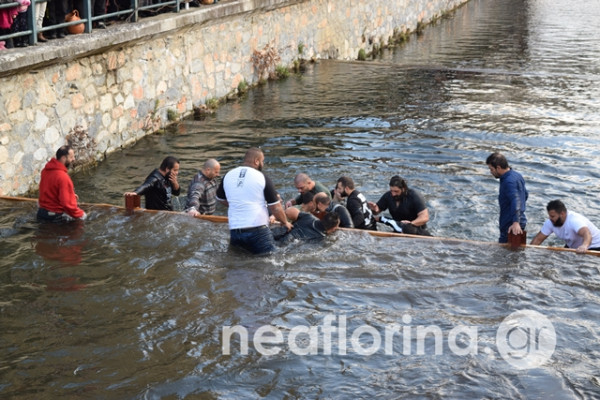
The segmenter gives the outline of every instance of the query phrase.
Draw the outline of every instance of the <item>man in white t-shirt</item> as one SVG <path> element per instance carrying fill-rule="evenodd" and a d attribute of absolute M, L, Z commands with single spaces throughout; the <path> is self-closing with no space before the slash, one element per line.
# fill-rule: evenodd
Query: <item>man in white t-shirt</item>
<path fill-rule="evenodd" d="M 548 203 L 547 208 L 549 219 L 545 221 L 539 233 L 533 239 L 531 245 L 540 245 L 551 233 L 555 233 L 557 237 L 565 241 L 568 248 L 576 249 L 577 253 L 583 253 L 588 250 L 600 250 L 600 230 L 584 216 L 572 211 L 567 211 L 566 206 L 559 200 L 553 200 Z"/>
<path fill-rule="evenodd" d="M 269 228 L 269 211 L 289 232 L 292 228 L 292 224 L 287 220 L 279 198 L 272 182 L 262 171 L 264 164 L 264 155 L 261 149 L 251 147 L 245 154 L 243 165 L 228 172 L 221 181 L 216 194 L 217 200 L 228 206 L 228 214 L 230 234 L 230 245 L 243 248 L 255 254 L 266 254 L 274 251 L 276 247 L 272 232 Z"/>

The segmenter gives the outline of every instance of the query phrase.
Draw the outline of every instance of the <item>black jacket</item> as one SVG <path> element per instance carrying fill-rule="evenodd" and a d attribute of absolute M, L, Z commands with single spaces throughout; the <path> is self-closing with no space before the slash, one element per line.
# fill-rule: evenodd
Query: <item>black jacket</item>
<path fill-rule="evenodd" d="M 171 183 L 168 178 L 168 176 L 164 176 L 160 173 L 159 169 L 155 169 L 146 179 L 144 183 L 134 191 L 139 195 L 145 195 L 145 205 L 147 209 L 160 210 L 172 210 L 171 199 L 173 195 L 178 196 L 180 193 L 180 189 L 174 190 Z"/>

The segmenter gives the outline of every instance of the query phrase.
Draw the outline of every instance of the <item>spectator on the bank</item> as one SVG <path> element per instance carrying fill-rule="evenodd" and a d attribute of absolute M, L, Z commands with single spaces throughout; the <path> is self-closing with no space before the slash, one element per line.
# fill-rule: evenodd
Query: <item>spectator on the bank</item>
<path fill-rule="evenodd" d="M 28 27 L 27 18 L 27 10 L 30 4 L 31 4 L 30 0 L 15 0 L 21 5 L 17 9 L 18 12 L 13 21 L 11 29 L 11 33 L 15 33 L 22 32 L 26 31 Z M 29 40 L 27 36 L 21 36 L 13 39 L 14 47 L 27 47 L 29 44 Z"/>
<path fill-rule="evenodd" d="M 15 18 L 16 18 L 19 12 L 18 7 L 0 8 L 0 36 L 7 35 L 12 33 L 11 29 Z M 13 39 L 7 39 L 4 43 L 5 48 L 13 48 Z M 5 4 L 14 2 L 11 0 L 0 0 L 0 4 Z"/>
<path fill-rule="evenodd" d="M 70 0 L 50 0 L 47 7 L 48 9 L 48 25 L 57 25 L 65 22 L 65 18 L 68 13 L 72 11 L 73 7 L 73 2 Z M 49 39 L 63 38 L 66 36 L 66 32 L 64 28 L 60 28 L 49 31 L 45 38 Z"/>
<path fill-rule="evenodd" d="M 42 2 L 35 2 L 35 7 L 36 27 L 38 31 L 42 29 L 47 6 L 47 0 Z M 38 32 L 37 37 L 37 41 L 43 43 L 48 40 L 42 32 Z"/>
<path fill-rule="evenodd" d="M 92 0 L 93 16 L 96 17 L 101 16 L 106 14 L 107 5 L 107 1 L 105 0 Z M 93 26 L 94 29 L 106 29 L 105 21 L 101 20 L 97 20 L 99 21 L 94 21 Z"/>

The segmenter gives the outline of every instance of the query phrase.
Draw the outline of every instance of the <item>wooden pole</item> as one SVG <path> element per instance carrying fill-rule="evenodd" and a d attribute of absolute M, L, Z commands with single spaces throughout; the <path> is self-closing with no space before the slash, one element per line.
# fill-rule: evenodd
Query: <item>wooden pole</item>
<path fill-rule="evenodd" d="M 339 228 L 339 230 L 357 233 L 366 233 L 372 236 L 388 238 L 407 238 L 423 240 L 434 240 L 444 242 L 453 242 L 477 245 L 487 245 L 498 246 L 510 249 L 515 249 L 509 243 L 505 244 L 494 242 L 478 241 L 465 239 L 433 236 L 423 236 L 392 232 L 360 230 L 353 228 Z M 576 249 L 561 247 L 542 246 L 527 244 L 520 244 L 516 249 L 534 249 L 547 250 L 561 252 L 569 252 L 576 253 Z M 196 219 L 204 220 L 216 223 L 224 223 L 228 222 L 227 216 L 211 215 L 196 215 Z M 104 203 L 80 203 L 80 206 L 87 207 L 96 207 L 109 208 L 128 211 L 128 208 Z M 140 208 L 138 203 L 138 206 L 129 211 L 148 213 L 166 213 L 181 214 L 181 212 L 173 211 L 151 210 Z M 0 200 L 30 202 L 37 202 L 38 199 L 22 197 L 0 196 Z M 580 254 L 585 254 L 600 257 L 600 251 L 593 251 L 589 250 Z"/>

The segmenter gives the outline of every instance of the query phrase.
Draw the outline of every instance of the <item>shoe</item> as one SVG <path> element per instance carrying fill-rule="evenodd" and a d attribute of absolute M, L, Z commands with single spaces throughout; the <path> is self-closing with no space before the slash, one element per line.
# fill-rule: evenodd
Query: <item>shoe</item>
<path fill-rule="evenodd" d="M 60 39 L 61 38 L 65 38 L 66 36 L 66 34 L 62 31 L 58 31 L 56 35 L 56 37 Z"/>
<path fill-rule="evenodd" d="M 104 22 L 100 21 L 93 24 L 93 28 L 98 29 L 106 29 L 107 27 Z"/>
<path fill-rule="evenodd" d="M 38 33 L 37 37 L 37 41 L 40 42 L 47 42 L 48 40 L 49 39 L 45 37 L 43 33 L 39 32 L 41 33 Z"/>
<path fill-rule="evenodd" d="M 52 40 L 56 39 L 56 33 L 52 31 L 53 32 L 50 32 L 44 37 L 48 40 Z"/>
<path fill-rule="evenodd" d="M 15 47 L 28 47 L 28 43 L 24 41 L 22 41 L 14 43 Z"/>

